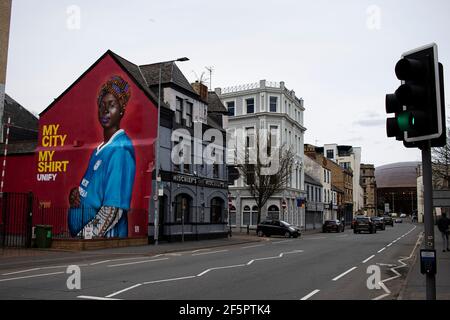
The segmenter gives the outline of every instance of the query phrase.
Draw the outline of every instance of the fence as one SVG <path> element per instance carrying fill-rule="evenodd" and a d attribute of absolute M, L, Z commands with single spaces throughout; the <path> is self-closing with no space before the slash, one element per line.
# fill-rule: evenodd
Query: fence
<path fill-rule="evenodd" d="M 48 208 L 40 205 L 38 199 L 31 193 L 0 193 L 0 247 L 31 247 L 32 243 L 32 229 L 37 225 L 48 225 L 52 226 L 52 239 L 82 239 L 86 237 L 84 226 L 95 218 L 97 211 L 89 208 L 79 208 L 75 209 L 52 207 Z M 148 211 L 143 209 L 130 209 L 127 213 L 127 220 L 124 219 L 126 234 L 125 236 L 129 238 L 147 236 L 147 223 Z M 75 210 L 74 214 L 69 214 L 69 210 Z"/>
<path fill-rule="evenodd" d="M 0 193 L 0 246 L 17 247 L 30 247 L 32 234 L 31 233 L 32 227 L 33 195 L 25 193 Z"/>

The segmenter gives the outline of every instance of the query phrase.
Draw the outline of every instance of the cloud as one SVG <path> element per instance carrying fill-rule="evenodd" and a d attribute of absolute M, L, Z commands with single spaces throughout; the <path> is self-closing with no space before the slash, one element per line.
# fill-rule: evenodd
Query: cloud
<path fill-rule="evenodd" d="M 385 119 L 362 119 L 354 122 L 352 123 L 355 125 L 357 125 L 365 127 L 373 127 L 384 126 L 386 121 Z"/>
<path fill-rule="evenodd" d="M 359 120 L 353 121 L 353 125 L 364 127 L 379 127 L 384 126 L 386 120 L 385 120 L 384 116 L 379 113 L 372 110 L 365 110 L 367 111 L 361 113 L 359 117 Z"/>

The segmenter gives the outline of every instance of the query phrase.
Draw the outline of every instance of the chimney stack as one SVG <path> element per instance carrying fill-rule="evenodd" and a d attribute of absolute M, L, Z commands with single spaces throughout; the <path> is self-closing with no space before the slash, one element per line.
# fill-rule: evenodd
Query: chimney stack
<path fill-rule="evenodd" d="M 196 93 L 200 95 L 201 99 L 206 102 L 208 101 L 208 87 L 198 81 L 194 82 L 196 83 L 191 84 L 191 85 Z"/>

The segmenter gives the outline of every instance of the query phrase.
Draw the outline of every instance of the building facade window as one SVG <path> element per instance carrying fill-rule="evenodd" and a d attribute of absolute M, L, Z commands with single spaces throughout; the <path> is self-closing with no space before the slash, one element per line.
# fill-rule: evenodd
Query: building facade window
<path fill-rule="evenodd" d="M 225 103 L 227 104 L 228 116 L 235 116 L 235 102 L 233 101 L 232 101 Z"/>
<path fill-rule="evenodd" d="M 192 127 L 192 116 L 193 104 L 189 102 L 186 102 L 186 110 L 185 108 L 186 115 L 185 122 L 185 126 L 190 127 Z"/>
<path fill-rule="evenodd" d="M 279 208 L 275 205 L 271 205 L 268 209 L 268 217 L 266 218 L 271 219 L 278 220 L 279 218 Z"/>
<path fill-rule="evenodd" d="M 270 96 L 272 97 L 268 98 L 270 99 L 270 106 L 269 108 L 270 112 L 277 112 L 277 97 Z"/>
<path fill-rule="evenodd" d="M 175 121 L 177 124 L 181 124 L 182 123 L 183 105 L 183 99 L 176 97 L 176 104 L 175 117 Z"/>
<path fill-rule="evenodd" d="M 219 178 L 219 164 L 213 164 L 213 177 L 215 178 Z"/>
<path fill-rule="evenodd" d="M 224 201 L 220 198 L 216 197 L 211 200 L 211 207 L 210 209 L 211 215 L 210 219 L 211 223 L 221 223 L 223 220 L 224 205 Z"/>
<path fill-rule="evenodd" d="M 248 98 L 250 99 L 245 99 L 246 103 L 246 113 L 249 114 L 254 113 L 254 98 Z"/>
<path fill-rule="evenodd" d="M 334 159 L 334 150 L 327 150 L 327 158 L 330 159 Z"/>
<path fill-rule="evenodd" d="M 251 218 L 252 218 L 251 224 L 253 225 L 257 225 L 258 221 L 257 222 L 258 214 L 258 208 L 257 206 L 253 206 L 252 209 L 252 214 Z"/>
<path fill-rule="evenodd" d="M 229 224 L 233 226 L 237 225 L 236 224 L 236 208 L 235 206 L 231 206 L 229 209 Z"/>
<path fill-rule="evenodd" d="M 176 223 L 180 223 L 185 222 L 190 222 L 191 212 L 191 207 L 192 199 L 189 195 L 185 194 L 181 194 L 176 196 L 175 201 L 174 220 Z"/>
<path fill-rule="evenodd" d="M 251 212 L 250 207 L 246 205 L 243 209 L 242 221 L 242 225 L 246 226 L 251 224 Z"/>

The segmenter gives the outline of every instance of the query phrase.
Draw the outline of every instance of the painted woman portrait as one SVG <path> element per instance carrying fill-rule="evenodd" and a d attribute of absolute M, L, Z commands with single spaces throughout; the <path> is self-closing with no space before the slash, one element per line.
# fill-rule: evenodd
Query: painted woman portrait
<path fill-rule="evenodd" d="M 93 150 L 85 173 L 80 182 L 79 186 L 72 189 L 69 195 L 69 203 L 70 207 L 68 219 L 69 229 L 72 236 L 84 236 L 87 232 L 91 233 L 93 238 L 112 237 L 128 237 L 128 223 L 127 214 L 130 208 L 136 166 L 135 153 L 132 142 L 123 129 L 120 128 L 120 123 L 125 114 L 127 104 L 131 95 L 129 84 L 119 76 L 114 76 L 103 85 L 98 94 L 97 104 L 98 120 L 103 130 L 103 142 Z"/>

